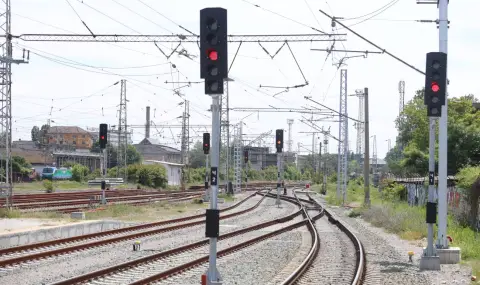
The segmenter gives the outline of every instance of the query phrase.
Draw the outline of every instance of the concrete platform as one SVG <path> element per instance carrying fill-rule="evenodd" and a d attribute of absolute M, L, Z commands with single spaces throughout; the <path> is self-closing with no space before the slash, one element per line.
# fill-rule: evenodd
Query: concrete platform
<path fill-rule="evenodd" d="M 105 231 L 120 228 L 132 225 L 135 223 L 126 223 L 118 221 L 85 221 L 62 225 L 49 224 L 49 220 L 43 220 L 43 224 L 39 224 L 41 220 L 15 219 L 4 219 L 0 221 L 3 227 L 8 223 L 13 230 L 9 233 L 0 234 L 0 248 L 17 246 L 34 243 L 75 236 Z M 30 230 L 25 228 L 25 224 L 30 225 Z M 23 225 L 24 229 L 19 225 Z M 31 229 L 33 226 L 34 230 Z"/>
<path fill-rule="evenodd" d="M 436 249 L 437 253 L 440 258 L 440 263 L 443 264 L 456 264 L 460 262 L 461 258 L 461 251 L 459 247 L 450 247 L 447 249 Z"/>
<path fill-rule="evenodd" d="M 420 270 L 439 270 L 441 269 L 440 262 L 440 257 L 438 256 L 429 257 L 425 256 L 422 256 L 420 260 Z"/>

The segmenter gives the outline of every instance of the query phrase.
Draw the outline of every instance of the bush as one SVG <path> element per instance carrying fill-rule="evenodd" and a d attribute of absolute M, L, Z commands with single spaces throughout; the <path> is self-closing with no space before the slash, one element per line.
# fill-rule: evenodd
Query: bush
<path fill-rule="evenodd" d="M 53 182 L 50 180 L 43 180 L 43 186 L 45 189 L 47 193 L 52 193 L 54 190 Z"/>
<path fill-rule="evenodd" d="M 87 176 L 88 181 L 89 180 L 92 180 L 96 178 L 102 177 L 102 175 L 101 170 L 97 168 L 98 169 L 96 169 L 91 173 Z"/>
<path fill-rule="evenodd" d="M 81 182 L 85 180 L 89 174 L 90 171 L 89 170 L 87 167 L 80 164 L 76 164 L 72 166 L 72 178 L 74 181 Z"/>
<path fill-rule="evenodd" d="M 158 188 L 164 188 L 167 186 L 168 180 L 165 167 L 161 165 L 139 165 L 136 176 L 137 178 L 137 182 L 144 186 Z"/>

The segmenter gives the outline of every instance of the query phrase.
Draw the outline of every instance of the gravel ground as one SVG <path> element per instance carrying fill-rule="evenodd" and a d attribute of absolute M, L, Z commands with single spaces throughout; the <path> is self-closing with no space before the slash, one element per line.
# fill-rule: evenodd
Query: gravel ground
<path fill-rule="evenodd" d="M 401 239 L 396 235 L 387 233 L 382 229 L 373 226 L 359 218 L 351 218 L 346 215 L 347 211 L 345 209 L 336 207 L 327 207 L 327 209 L 334 213 L 341 221 L 346 222 L 347 227 L 362 241 L 367 255 L 367 273 L 364 285 L 375 284 L 413 284 L 418 285 L 429 284 L 433 285 L 442 284 L 470 284 L 471 269 L 460 265 L 441 265 L 441 271 L 419 271 L 419 263 L 422 252 L 422 248 Z M 413 263 L 408 262 L 407 252 L 413 250 L 415 253 Z M 325 205 L 322 198 L 317 199 Z"/>
<path fill-rule="evenodd" d="M 302 230 L 299 229 L 285 233 L 272 238 L 268 239 L 237 252 L 220 258 L 217 262 L 217 267 L 223 279 L 222 285 L 269 284 L 275 277 L 296 255 L 302 244 Z M 188 271 L 184 274 L 176 276 L 157 284 L 169 284 L 196 285 L 200 284 L 201 275 L 205 273 L 209 265 L 207 264 Z"/>
<path fill-rule="evenodd" d="M 204 238 L 204 224 L 191 228 L 157 235 L 141 239 L 141 251 L 135 252 L 132 251 L 131 242 L 124 242 L 67 255 L 60 257 L 51 258 L 47 260 L 33 262 L 27 269 L 25 265 L 0 277 L 0 284 L 20 284 L 24 285 L 35 284 L 43 284 L 61 280 L 117 264 L 182 245 Z M 297 209 L 295 206 L 289 203 L 284 205 L 281 209 L 274 211 L 268 210 L 273 207 L 274 200 L 268 198 L 254 211 L 237 217 L 222 221 L 220 232 L 224 233 L 246 227 L 253 224 L 265 221 L 291 213 Z M 234 212 L 251 207 L 262 197 L 256 196 L 235 209 Z"/>

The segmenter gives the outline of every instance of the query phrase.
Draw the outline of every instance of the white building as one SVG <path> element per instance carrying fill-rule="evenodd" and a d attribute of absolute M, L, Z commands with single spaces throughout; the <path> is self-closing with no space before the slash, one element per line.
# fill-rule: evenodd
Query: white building
<path fill-rule="evenodd" d="M 153 160 L 146 160 L 142 163 L 146 165 L 158 164 L 163 165 L 166 169 L 168 180 L 168 185 L 174 186 L 178 186 L 181 185 L 181 170 L 184 165 L 182 164 Z"/>

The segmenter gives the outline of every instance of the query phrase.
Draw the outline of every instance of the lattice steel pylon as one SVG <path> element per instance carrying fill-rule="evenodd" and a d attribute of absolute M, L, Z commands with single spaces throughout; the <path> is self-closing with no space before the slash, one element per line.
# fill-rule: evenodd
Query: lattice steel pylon
<path fill-rule="evenodd" d="M 365 125 L 364 120 L 365 122 L 364 109 L 364 103 L 365 95 L 362 89 L 355 90 L 356 95 L 359 99 L 358 121 L 354 125 L 357 131 L 356 146 L 356 153 L 359 164 L 359 173 L 362 173 L 365 147 Z"/>
<path fill-rule="evenodd" d="M 339 114 L 340 112 L 339 121 L 339 132 L 338 155 L 338 160 L 337 183 L 337 190 L 336 194 L 338 200 L 343 193 L 343 203 L 346 203 L 347 187 L 348 155 L 348 131 L 347 92 L 347 69 L 341 69 L 340 84 L 340 103 Z"/>
<path fill-rule="evenodd" d="M 181 147 L 181 162 L 184 166 L 182 167 L 181 184 L 181 189 L 185 191 L 186 175 L 186 168 L 188 164 L 188 160 L 189 140 L 189 101 L 185 99 L 184 104 L 184 111 L 182 117 L 182 124 Z"/>
<path fill-rule="evenodd" d="M 224 184 L 227 190 L 229 178 L 228 177 L 230 165 L 230 146 L 229 109 L 229 82 L 231 79 L 227 78 L 224 83 L 224 92 L 220 98 L 220 134 L 221 138 L 220 142 L 220 165 L 221 171 L 224 175 Z"/>
<path fill-rule="evenodd" d="M 294 120 L 292 119 L 287 119 L 288 129 L 288 152 L 291 153 L 292 153 L 293 142 L 292 135 L 292 126 L 294 122 Z"/>
<path fill-rule="evenodd" d="M 0 85 L 1 100 L 0 117 L 0 148 L 2 152 L 0 157 L 1 161 L 0 178 L 0 196 L 6 196 L 6 204 L 7 208 L 11 208 L 12 204 L 13 188 L 11 151 L 12 145 L 12 116 L 11 93 L 11 64 L 28 63 L 28 57 L 26 62 L 25 59 L 25 51 L 24 49 L 23 59 L 19 60 L 13 59 L 13 53 L 11 41 L 12 40 L 11 29 L 11 9 L 10 0 L 3 0 L 5 11 L 2 11 L 0 15 L 0 24 L 4 35 L 1 43 L 2 55 L 0 59 L 0 76 L 1 80 Z"/>
<path fill-rule="evenodd" d="M 322 191 L 325 195 L 326 194 L 327 188 L 327 180 L 329 172 L 327 164 L 327 159 L 326 159 L 328 156 L 329 150 L 328 146 L 329 142 L 328 136 L 330 131 L 328 129 L 328 131 L 324 133 L 324 138 L 323 143 L 324 151 L 323 149 L 324 155 L 323 154 L 324 157 L 322 167 L 323 176 L 322 187 Z"/>
<path fill-rule="evenodd" d="M 403 81 L 399 81 L 398 89 L 399 93 L 399 111 L 400 123 L 404 122 L 403 121 L 403 116 L 402 114 L 404 109 L 405 91 L 405 81 L 401 80 Z M 403 150 L 403 146 L 399 143 L 399 149 L 402 150 Z"/>
<path fill-rule="evenodd" d="M 399 93 L 399 114 L 400 116 L 403 111 L 404 107 L 405 85 L 405 81 L 401 80 L 403 81 L 399 81 L 398 89 Z"/>
<path fill-rule="evenodd" d="M 235 176 L 234 191 L 237 192 L 241 191 L 242 175 L 242 128 L 243 122 L 241 121 L 236 125 L 234 127 L 234 174 Z"/>
<path fill-rule="evenodd" d="M 121 83 L 120 102 L 119 109 L 118 136 L 117 161 L 117 178 L 123 178 L 125 182 L 127 178 L 127 155 L 128 141 L 127 118 L 127 110 L 126 87 L 126 80 L 122 79 Z"/>

